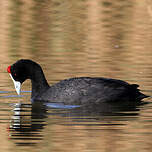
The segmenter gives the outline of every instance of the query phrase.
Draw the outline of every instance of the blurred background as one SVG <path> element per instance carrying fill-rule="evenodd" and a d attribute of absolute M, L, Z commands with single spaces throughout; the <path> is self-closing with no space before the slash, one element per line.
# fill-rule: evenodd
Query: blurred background
<path fill-rule="evenodd" d="M 40 151 L 40 146 L 44 152 L 51 151 L 90 151 L 90 152 L 97 151 L 109 152 L 110 151 L 123 151 L 127 152 L 136 151 L 150 151 L 152 147 L 150 142 L 152 138 L 151 132 L 152 130 L 152 106 L 150 103 L 151 99 L 147 99 L 148 105 L 137 107 L 135 111 L 128 112 L 130 116 L 126 115 L 100 117 L 100 119 L 89 119 L 91 122 L 87 120 L 91 125 L 86 125 L 80 117 L 79 123 L 73 124 L 73 119 L 57 116 L 47 115 L 43 123 L 39 122 L 44 130 L 40 132 L 37 139 L 31 144 L 32 139 L 27 137 L 36 135 L 34 134 L 26 135 L 26 138 L 17 136 L 21 135 L 15 132 L 13 140 L 8 140 L 8 136 L 12 136 L 12 133 L 7 133 L 6 128 L 10 127 L 10 122 L 17 120 L 16 124 L 21 123 L 20 113 L 14 114 L 12 103 L 19 103 L 30 104 L 30 96 L 31 84 L 29 80 L 24 83 L 22 87 L 23 98 L 17 98 L 12 81 L 6 71 L 7 67 L 11 64 L 22 58 L 27 59 L 31 59 L 39 63 L 42 67 L 49 83 L 53 84 L 63 79 L 74 77 L 84 76 L 107 77 L 121 79 L 131 83 L 138 83 L 143 93 L 152 95 L 152 0 L 69 0 L 1 0 L 0 4 L 0 93 L 0 134 L 2 139 L 1 148 L 3 152 L 12 150 L 16 152 L 21 150 Z M 33 115 L 28 113 L 31 107 L 27 108 L 22 115 L 22 120 L 28 120 L 27 124 L 29 124 L 29 116 L 31 121 Z M 43 118 L 40 117 L 34 119 L 39 120 Z M 21 143 L 26 139 L 26 143 Z M 61 119 L 64 125 L 61 125 Z M 50 112 L 54 114 L 54 111 Z"/>

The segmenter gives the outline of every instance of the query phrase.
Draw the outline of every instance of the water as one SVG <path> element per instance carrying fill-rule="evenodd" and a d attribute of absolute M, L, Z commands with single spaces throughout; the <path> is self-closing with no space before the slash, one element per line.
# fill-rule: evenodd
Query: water
<path fill-rule="evenodd" d="M 137 104 L 119 104 L 117 105 L 105 104 L 100 107 L 75 107 L 62 105 L 58 105 L 54 103 L 47 105 L 32 105 L 30 101 L 31 88 L 31 84 L 29 80 L 22 85 L 22 91 L 21 96 L 17 95 L 14 89 L 13 83 L 6 70 L 9 65 L 22 58 L 29 58 L 41 64 L 47 79 L 50 85 L 67 78 L 83 76 L 110 77 L 124 80 L 131 83 L 138 83 L 143 93 L 152 96 L 152 47 L 151 43 L 152 27 L 152 3 L 150 0 L 140 1 L 124 0 L 126 1 L 116 0 L 92 0 L 74 0 L 70 1 L 64 0 L 49 0 L 45 1 L 41 0 L 13 0 L 1 0 L 0 5 L 0 11 L 1 15 L 0 20 L 0 52 L 1 56 L 0 67 L 1 82 L 0 89 L 0 126 L 1 144 L 0 142 L 1 151 L 6 152 L 30 151 L 35 152 L 43 151 L 45 152 L 54 151 L 58 152 L 62 151 L 102 152 L 111 151 L 136 152 L 134 151 L 144 152 L 151 151 L 152 147 L 151 141 L 152 135 L 152 109 L 151 98 L 145 99 L 144 102 Z"/>

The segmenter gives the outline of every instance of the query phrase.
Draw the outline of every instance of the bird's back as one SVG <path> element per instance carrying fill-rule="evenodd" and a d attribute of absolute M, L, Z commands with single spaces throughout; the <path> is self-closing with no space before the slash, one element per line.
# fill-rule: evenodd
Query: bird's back
<path fill-rule="evenodd" d="M 40 100 L 52 102 L 62 102 L 68 104 L 87 104 L 91 103 L 110 102 L 118 101 L 122 100 L 122 102 L 128 100 L 141 100 L 141 98 L 144 98 L 137 88 L 139 86 L 135 84 L 131 85 L 126 82 L 120 80 L 103 78 L 96 78 L 84 77 L 80 77 L 78 78 L 74 78 L 63 80 L 56 84 L 51 86 L 51 87 L 42 94 L 35 97 L 35 100 Z"/>

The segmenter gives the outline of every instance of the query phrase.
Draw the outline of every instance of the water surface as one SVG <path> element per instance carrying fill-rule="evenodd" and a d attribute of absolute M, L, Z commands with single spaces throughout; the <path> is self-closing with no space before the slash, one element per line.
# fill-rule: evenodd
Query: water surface
<path fill-rule="evenodd" d="M 145 99 L 142 103 L 136 104 L 116 104 L 118 105 L 105 104 L 99 107 L 69 107 L 62 105 L 31 105 L 30 96 L 31 85 L 29 80 L 22 85 L 22 91 L 21 96 L 17 96 L 11 79 L 5 69 L 17 60 L 23 58 L 31 59 L 41 64 L 47 79 L 50 85 L 67 78 L 83 76 L 110 77 L 124 80 L 131 83 L 138 83 L 142 92 L 151 96 L 152 92 L 152 37 L 152 3 L 150 0 L 138 1 L 127 0 L 123 1 L 117 0 L 76 0 L 69 1 L 65 0 L 49 0 L 45 1 L 41 0 L 36 1 L 34 0 L 22 1 L 1 0 L 0 11 L 1 15 L 0 20 L 0 51 L 1 55 L 0 68 L 1 81 L 0 90 L 0 121 L 1 151 L 5 152 L 32 151 L 30 152 L 46 151 L 66 152 L 77 151 L 94 151 L 98 152 L 115 151 L 131 152 L 140 151 L 138 152 L 151 151 L 152 147 L 151 141 L 152 135 L 152 111 L 151 98 Z"/>

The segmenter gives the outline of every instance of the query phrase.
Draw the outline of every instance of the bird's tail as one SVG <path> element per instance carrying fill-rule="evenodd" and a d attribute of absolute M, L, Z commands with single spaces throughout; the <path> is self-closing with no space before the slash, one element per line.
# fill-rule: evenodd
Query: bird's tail
<path fill-rule="evenodd" d="M 150 97 L 150 96 L 144 94 L 140 92 L 140 89 L 138 89 L 139 85 L 135 84 L 133 84 L 131 85 L 132 91 L 136 91 L 136 100 L 142 100 L 142 99 Z"/>

